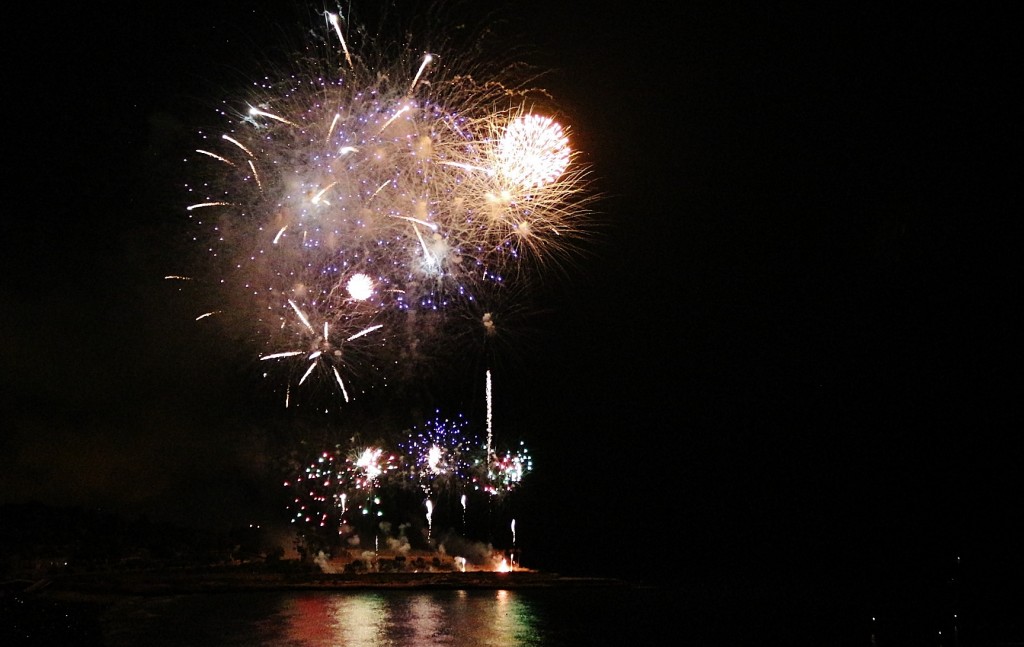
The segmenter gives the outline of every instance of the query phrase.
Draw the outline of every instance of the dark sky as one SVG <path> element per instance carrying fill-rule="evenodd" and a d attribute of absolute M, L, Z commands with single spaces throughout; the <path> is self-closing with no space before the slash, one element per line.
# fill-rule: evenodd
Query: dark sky
<path fill-rule="evenodd" d="M 849 3 L 827 9 L 721 3 L 550 3 L 496 3 L 501 26 L 532 51 L 593 172 L 602 228 L 565 274 L 545 280 L 529 336 L 510 344 L 495 380 L 495 430 L 526 439 L 537 463 L 516 502 L 521 540 L 538 564 L 550 570 L 734 575 L 756 587 L 779 575 L 827 573 L 843 581 L 944 577 L 958 555 L 991 570 L 1018 567 L 1024 488 L 1016 358 L 1017 251 L 1008 243 L 1017 216 L 1009 199 L 1018 123 L 1010 118 L 1010 22 L 986 9 L 871 9 Z M 15 21 L 19 47 L 8 58 L 7 209 L 0 331 L 3 365 L 0 499 L 143 510 L 155 517 L 231 520 L 273 515 L 261 507 L 280 430 L 267 430 L 268 403 L 248 391 L 242 351 L 197 329 L 187 300 L 162 279 L 181 267 L 183 158 L 197 121 L 224 98 L 255 49 L 272 57 L 284 34 L 301 39 L 302 12 L 258 3 L 185 3 L 26 16 Z"/>

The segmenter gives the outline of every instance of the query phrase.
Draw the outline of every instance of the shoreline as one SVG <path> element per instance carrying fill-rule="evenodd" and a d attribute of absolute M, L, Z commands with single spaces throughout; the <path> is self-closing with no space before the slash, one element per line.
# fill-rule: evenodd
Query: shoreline
<path fill-rule="evenodd" d="M 185 572 L 119 572 L 68 574 L 34 582 L 25 588 L 24 593 L 41 594 L 171 595 L 194 593 L 257 591 L 339 590 L 350 591 L 364 590 L 523 589 L 556 589 L 602 587 L 630 588 L 635 584 L 619 579 L 603 577 L 568 577 L 557 574 L 532 571 L 516 571 L 424 572 L 339 574 L 321 573 Z"/>

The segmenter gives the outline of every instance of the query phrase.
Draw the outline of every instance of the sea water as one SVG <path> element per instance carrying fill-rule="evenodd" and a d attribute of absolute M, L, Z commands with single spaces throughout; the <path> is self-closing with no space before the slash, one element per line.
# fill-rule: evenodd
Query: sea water
<path fill-rule="evenodd" d="M 60 645 L 64 647 L 218 647 L 222 646 L 277 647 L 433 646 L 478 647 L 544 646 L 559 647 L 618 645 L 641 647 L 650 645 L 737 646 L 813 645 L 878 647 L 920 645 L 955 647 L 1024 644 L 1019 604 L 1003 593 L 979 605 L 966 605 L 963 614 L 936 613 L 915 595 L 898 605 L 866 605 L 854 595 L 828 594 L 748 596 L 674 586 L 599 587 L 487 590 L 237 591 L 164 595 L 105 595 L 72 603 L 42 598 L 5 606 L 0 645 Z"/>
<path fill-rule="evenodd" d="M 204 647 L 235 645 L 274 647 L 335 647 L 424 646 L 487 647 L 605 645 L 662 645 L 666 618 L 659 611 L 665 598 L 656 590 L 586 589 L 544 590 L 401 590 L 220 593 L 124 598 L 106 610 L 100 620 L 104 643 L 109 646 Z"/>

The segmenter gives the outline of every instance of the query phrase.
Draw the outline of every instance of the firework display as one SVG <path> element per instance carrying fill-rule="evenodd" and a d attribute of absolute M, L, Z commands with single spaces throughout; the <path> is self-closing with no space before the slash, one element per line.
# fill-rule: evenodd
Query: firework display
<path fill-rule="evenodd" d="M 493 455 L 489 459 L 486 464 L 486 476 L 481 481 L 483 489 L 491 495 L 501 495 L 510 493 L 520 484 L 525 476 L 534 469 L 531 456 L 525 445 L 521 442 L 518 449 Z"/>
<path fill-rule="evenodd" d="M 462 493 L 471 479 L 472 455 L 480 447 L 466 432 L 467 421 L 460 415 L 454 420 L 442 419 L 439 415 L 419 429 L 414 430 L 402 445 L 409 462 L 409 475 L 429 498 L 435 491 L 445 489 Z"/>
<path fill-rule="evenodd" d="M 487 505 L 513 492 L 533 468 L 531 456 L 522 441 L 514 452 L 492 451 L 471 432 L 468 420 L 460 414 L 449 420 L 437 411 L 435 417 L 405 432 L 392 448 L 351 442 L 320 453 L 311 461 L 293 464 L 294 474 L 283 483 L 291 494 L 289 505 L 291 522 L 306 530 L 318 533 L 327 541 L 364 541 L 360 535 L 375 535 L 381 522 L 408 522 L 408 507 L 425 507 L 428 531 L 436 508 L 451 519 L 461 515 L 470 503 Z"/>
<path fill-rule="evenodd" d="M 201 144 L 187 162 L 195 169 L 187 208 L 196 242 L 207 251 L 207 270 L 222 299 L 216 310 L 199 314 L 237 319 L 257 346 L 262 369 L 280 381 L 287 405 L 314 383 L 327 384 L 337 400 L 348 402 L 371 383 L 401 380 L 442 354 L 448 340 L 464 337 L 467 324 L 479 335 L 493 334 L 497 315 L 487 308 L 504 290 L 519 293 L 544 270 L 567 259 L 588 228 L 587 169 L 570 146 L 570 129 L 536 107 L 542 93 L 453 53 L 425 53 L 408 48 L 388 57 L 366 42 L 365 55 L 350 49 L 346 27 L 337 14 L 327 13 L 324 31 L 330 39 L 302 54 L 277 78 L 265 77 L 219 108 L 220 129 L 201 131 Z"/>
<path fill-rule="evenodd" d="M 187 211 L 193 243 L 204 252 L 195 276 L 170 275 L 174 279 L 205 278 L 216 301 L 195 318 L 223 322 L 249 343 L 265 380 L 279 393 L 286 410 L 305 406 L 344 408 L 372 387 L 425 383 L 423 367 L 444 363 L 505 333 L 506 313 L 519 313 L 538 277 L 569 259 L 590 228 L 588 169 L 571 145 L 571 132 L 554 113 L 549 96 L 512 72 L 519 66 L 494 64 L 490 58 L 378 41 L 329 11 L 319 32 L 285 69 L 263 76 L 217 108 L 218 126 L 199 131 L 200 142 L 186 161 L 190 169 Z M 294 458 L 286 482 L 292 523 L 353 542 L 368 529 L 375 537 L 382 523 L 403 522 L 395 509 L 404 505 L 424 510 L 428 526 L 457 496 L 463 519 L 472 498 L 490 503 L 515 490 L 533 465 L 523 443 L 513 452 L 496 451 L 491 421 L 491 374 L 488 366 L 486 440 L 469 431 L 471 425 L 461 414 L 452 420 L 441 415 L 405 431 L 375 430 L 381 441 L 365 445 L 344 431 L 342 442 L 309 445 L 313 457 Z"/>

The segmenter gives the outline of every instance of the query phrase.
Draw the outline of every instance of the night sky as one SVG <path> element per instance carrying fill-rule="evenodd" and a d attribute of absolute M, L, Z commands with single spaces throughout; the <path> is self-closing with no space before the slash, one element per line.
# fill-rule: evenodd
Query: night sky
<path fill-rule="evenodd" d="M 524 560 L 552 572 L 655 576 L 668 573 L 760 591 L 785 583 L 828 582 L 827 590 L 871 589 L 899 581 L 930 583 L 950 576 L 958 557 L 981 574 L 1021 573 L 1024 443 L 1018 405 L 1018 251 L 1009 244 L 1020 208 L 1008 196 L 1018 181 L 1009 98 L 1011 22 L 984 9 L 789 8 L 768 3 L 559 3 L 495 2 L 496 27 L 512 42 L 530 44 L 531 62 L 551 71 L 541 82 L 570 120 L 574 143 L 593 172 L 598 229 L 562 272 L 541 278 L 524 334 L 511 340 L 494 369 L 494 434 L 524 439 L 536 463 L 513 503 Z M 194 148 L 195 121 L 213 122 L 210 105 L 242 96 L 237 72 L 323 24 L 286 2 L 185 3 L 28 15 L 11 20 L 17 46 L 7 57 L 6 209 L 0 318 L 3 434 L 0 438 L 0 501 L 92 506 L 200 523 L 270 522 L 279 511 L 265 504 L 278 480 L 270 468 L 281 430 L 266 423 L 280 404 L 252 390 L 247 351 L 196 326 L 193 305 L 162 277 L 183 271 L 185 155 Z M 483 372 L 474 391 L 461 390 L 453 406 L 481 400 Z M 396 13 L 409 17 L 417 3 L 397 3 Z M 444 27 L 414 20 L 417 30 Z"/>

